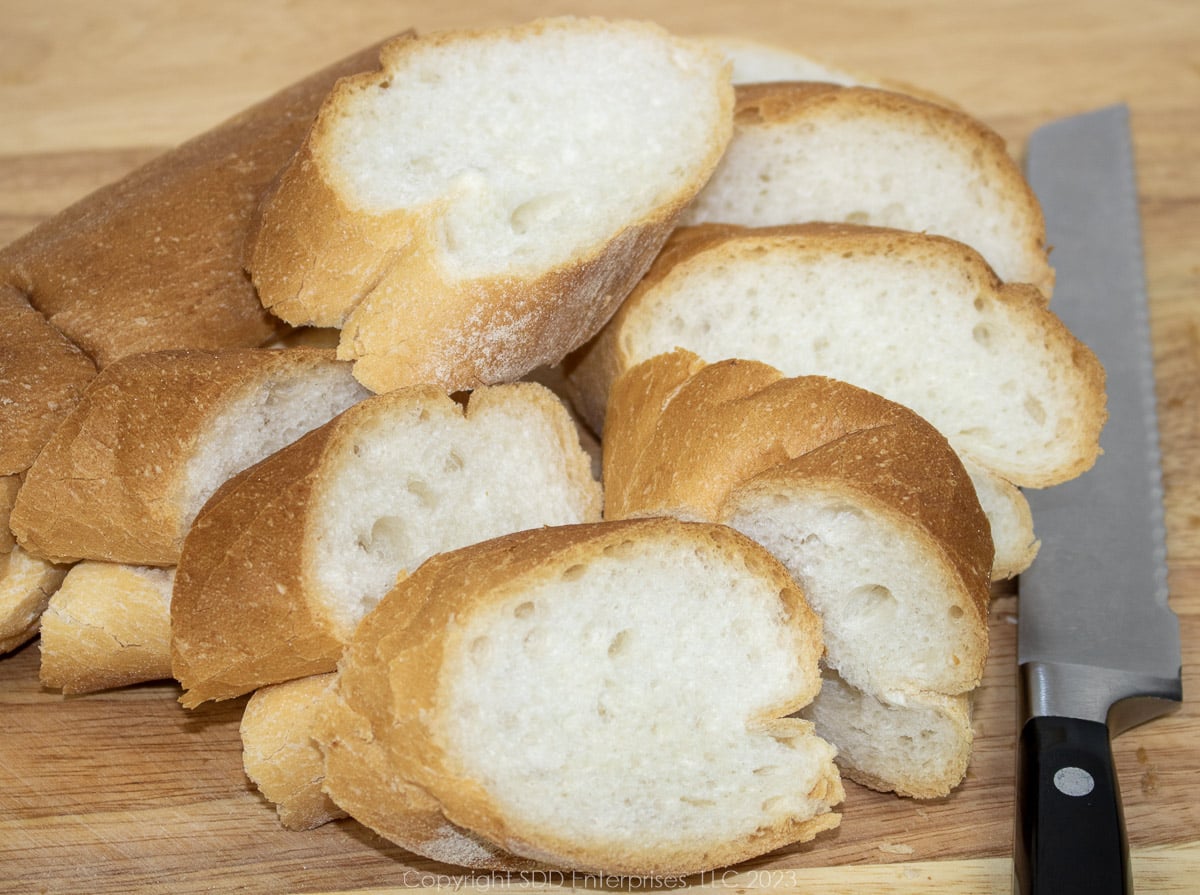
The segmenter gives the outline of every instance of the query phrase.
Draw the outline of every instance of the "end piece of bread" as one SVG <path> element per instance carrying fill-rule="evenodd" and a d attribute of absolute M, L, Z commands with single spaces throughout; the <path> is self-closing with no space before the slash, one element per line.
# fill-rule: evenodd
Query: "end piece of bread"
<path fill-rule="evenodd" d="M 304 144 L 264 200 L 248 248 L 248 268 L 265 307 L 292 324 L 343 327 L 338 356 L 355 362 L 355 375 L 375 392 L 430 382 L 452 391 L 518 378 L 537 365 L 556 363 L 603 324 L 651 262 L 681 211 L 711 175 L 732 131 L 733 97 L 725 62 L 715 50 L 672 37 L 652 24 L 559 17 L 494 31 L 449 32 L 390 43 L 381 51 L 381 70 L 341 81 L 326 101 Z"/>
<path fill-rule="evenodd" d="M 0 655 L 18 648 L 37 635 L 41 618 L 52 596 L 59 586 L 67 572 L 67 567 L 49 563 L 31 556 L 16 545 L 8 553 L 0 553 Z"/>
<path fill-rule="evenodd" d="M 1001 283 L 979 254 L 961 243 L 938 237 L 877 228 L 821 224 L 753 229 L 717 225 L 679 230 L 649 273 L 596 340 L 574 358 L 568 372 L 580 397 L 581 410 L 594 427 L 601 426 L 608 385 L 623 371 L 653 355 L 684 347 L 711 361 L 736 357 L 764 361 L 791 376 L 817 374 L 847 381 L 910 407 L 942 431 L 963 457 L 1019 486 L 1045 487 L 1073 478 L 1092 466 L 1099 451 L 1099 433 L 1106 418 L 1103 370 L 1093 353 L 1048 310 L 1033 287 Z"/>
<path fill-rule="evenodd" d="M 331 699 L 333 674 L 312 676 L 262 688 L 254 693 L 247 702 L 240 725 L 245 773 L 267 799 L 275 805 L 281 825 L 290 830 L 309 830 L 347 815 L 323 792 L 324 758 L 313 737 L 324 707 Z"/>
<path fill-rule="evenodd" d="M 96 372 L 93 362 L 53 326 L 16 290 L 0 284 L 0 433 L 0 476 L 16 475 L 27 469 L 52 433 L 75 405 Z"/>
<path fill-rule="evenodd" d="M 737 92 L 735 135 L 717 171 L 680 220 L 684 224 L 715 222 L 753 226 L 768 226 L 815 221 L 866 224 L 945 236 L 974 247 L 1005 282 L 1030 283 L 1049 297 L 1055 277 L 1048 262 L 1043 215 L 1036 198 L 998 134 L 961 111 L 896 92 L 825 84 L 782 83 L 739 86 Z"/>
<path fill-rule="evenodd" d="M 223 481 L 318 426 L 368 394 L 331 352 L 308 349 L 281 351 L 247 349 L 222 351 L 170 351 L 131 356 L 102 370 L 48 442 L 28 472 L 11 515 L 11 525 L 21 544 L 33 554 L 58 562 L 88 559 L 138 565 L 173 566 L 178 560 L 186 532 L 198 510 Z"/>
<path fill-rule="evenodd" d="M 818 734 L 838 746 L 837 763 L 845 776 L 866 787 L 918 799 L 941 798 L 950 792 L 965 778 L 973 743 L 970 694 L 951 696 L 927 692 L 874 695 L 853 687 L 831 670 L 824 669 L 821 692 L 800 715 L 814 723 Z"/>
<path fill-rule="evenodd" d="M 223 486 L 199 514 L 185 542 L 172 603 L 173 667 L 185 689 L 184 705 L 236 696 L 266 684 L 332 670 L 359 621 L 401 576 L 434 554 L 515 530 L 599 519 L 601 494 L 566 408 L 549 390 L 530 382 L 477 389 L 462 407 L 432 385 L 371 397 Z"/>
<path fill-rule="evenodd" d="M 330 714 L 326 789 L 353 816 L 370 815 L 382 835 L 420 851 L 408 833 L 403 801 L 393 810 L 392 781 L 403 781 L 435 798 L 448 821 L 516 855 L 554 866 L 629 875 L 686 874 L 741 861 L 837 825 L 831 809 L 843 796 L 831 749 L 806 722 L 786 716 L 811 701 L 819 685 L 820 623 L 784 569 L 761 548 L 727 527 L 659 518 L 525 531 L 435 557 L 398 585 L 363 622 L 339 667 L 335 708 Z M 370 786 L 343 787 L 340 770 L 356 767 L 383 774 Z"/>
<path fill-rule="evenodd" d="M 169 606 L 175 570 L 86 561 L 73 565 L 41 617 L 41 683 L 72 695 L 170 678 Z"/>
<path fill-rule="evenodd" d="M 0 284 L 15 285 L 44 316 L 101 367 L 132 354 L 165 349 L 251 348 L 263 343 L 281 328 L 279 322 L 265 311 L 243 272 L 245 237 L 261 195 L 299 145 L 324 97 L 339 77 L 368 70 L 379 49 L 375 45 L 314 74 L 146 164 L 119 181 L 94 192 L 0 250 Z"/>

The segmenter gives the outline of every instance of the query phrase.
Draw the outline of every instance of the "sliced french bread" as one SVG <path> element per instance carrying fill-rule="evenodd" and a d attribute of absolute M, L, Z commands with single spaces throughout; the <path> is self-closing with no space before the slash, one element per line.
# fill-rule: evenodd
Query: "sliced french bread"
<path fill-rule="evenodd" d="M 125 564 L 169 566 L 177 563 L 187 529 L 202 505 L 223 481 L 321 424 L 368 394 L 351 376 L 349 365 L 336 360 L 332 351 L 231 349 L 224 351 L 182 350 L 131 356 L 107 367 L 92 381 L 80 401 L 53 434 L 26 475 L 9 521 L 20 543 L 33 554 L 55 562 L 91 559 Z"/>
<path fill-rule="evenodd" d="M 16 649 L 37 636 L 40 620 L 52 596 L 59 586 L 67 572 L 67 567 L 49 563 L 28 554 L 17 545 L 9 551 L 0 554 L 0 655 Z"/>
<path fill-rule="evenodd" d="M 312 676 L 265 687 L 256 691 L 247 702 L 239 728 L 243 749 L 243 763 L 246 774 L 256 785 L 265 798 L 274 804 L 281 824 L 290 830 L 309 830 L 346 815 L 322 790 L 324 778 L 324 758 L 313 737 L 325 706 L 332 700 L 333 673 Z"/>
<path fill-rule="evenodd" d="M 859 86 L 881 88 L 911 95 L 952 108 L 957 106 L 946 98 L 909 84 L 890 79 L 884 79 L 862 72 L 833 67 L 805 53 L 779 45 L 752 39 L 723 35 L 705 38 L 706 42 L 722 52 L 732 65 L 732 80 L 735 85 L 781 82 L 815 82 L 845 86 Z"/>
<path fill-rule="evenodd" d="M 870 392 L 822 376 L 787 379 L 765 363 L 731 360 L 710 365 L 679 349 L 635 366 L 614 384 L 604 439 L 605 515 L 610 519 L 663 514 L 728 524 L 762 544 L 786 566 L 824 621 L 825 663 L 855 688 L 901 705 L 906 695 L 939 699 L 969 693 L 980 681 L 987 652 L 987 620 L 992 549 L 987 522 L 965 469 L 944 437 L 913 412 Z M 917 750 L 918 763 L 898 759 L 892 767 L 903 775 L 893 780 L 872 773 L 877 786 L 909 793 L 934 789 L 943 794 L 960 779 L 920 780 L 921 762 L 941 763 L 947 757 Z M 862 735 L 887 740 L 890 730 L 870 729 Z M 969 737 L 953 748 L 969 752 Z M 942 741 L 925 743 L 929 749 L 946 747 Z"/>
<path fill-rule="evenodd" d="M 188 535 L 178 569 L 171 610 L 173 671 L 185 688 L 184 705 L 236 696 L 267 684 L 332 670 L 359 621 L 401 576 L 434 554 L 504 533 L 534 527 L 599 519 L 601 494 L 566 408 L 549 390 L 532 382 L 478 388 L 463 407 L 432 385 L 372 397 L 225 484 L 204 507 Z"/>
<path fill-rule="evenodd" d="M 971 724 L 971 696 L 964 694 L 950 696 L 929 692 L 895 692 L 884 695 L 873 695 L 850 685 L 830 669 L 823 670 L 821 692 L 800 714 L 814 723 L 820 735 L 838 746 L 838 765 L 845 776 L 869 788 L 920 799 L 943 797 L 963 780 L 969 764 L 974 736 Z"/>
<path fill-rule="evenodd" d="M 681 218 L 683 225 L 716 222 L 754 226 L 769 226 L 817 221 L 857 223 L 942 235 L 974 247 L 1004 281 L 1032 284 L 1048 297 L 1053 289 L 1054 273 L 1048 262 L 1044 221 L 1039 203 L 998 134 L 963 112 L 894 91 L 811 83 L 773 83 L 738 86 L 735 135 L 715 174 Z"/>
<path fill-rule="evenodd" d="M 40 626 L 41 682 L 70 696 L 170 677 L 169 605 L 175 569 L 130 566 L 85 560 L 72 566 L 45 609 Z"/>
<path fill-rule="evenodd" d="M 679 230 L 640 285 L 598 337 L 572 360 L 569 370 L 584 415 L 595 428 L 601 426 L 609 385 L 619 373 L 654 355 L 682 346 L 711 361 L 735 357 L 762 360 L 790 375 L 824 374 L 855 384 L 910 407 L 941 430 L 963 457 L 1017 485 L 1043 488 L 1069 479 L 1090 468 L 1099 452 L 1099 433 L 1105 420 L 1104 372 L 1093 353 L 1072 335 L 1030 286 L 1001 284 L 980 255 L 961 243 L 938 237 L 877 228 L 818 224 L 755 229 L 715 225 Z"/>
<path fill-rule="evenodd" d="M 1040 547 L 1040 541 L 1035 537 L 1031 510 L 1028 502 L 1021 490 L 1007 480 L 982 468 L 966 457 L 960 457 L 974 487 L 981 506 L 987 518 L 994 548 L 991 578 L 995 581 L 1014 578 L 1032 564 Z"/>
<path fill-rule="evenodd" d="M 304 144 L 264 199 L 249 242 L 248 267 L 264 306 L 292 324 L 342 327 L 339 356 L 355 362 L 355 375 L 374 391 L 432 382 L 450 391 L 515 379 L 540 364 L 555 363 L 596 332 L 640 277 L 670 232 L 679 213 L 709 178 L 731 135 L 733 95 L 723 57 L 702 45 L 676 39 L 652 24 L 558 17 L 491 31 L 448 32 L 387 44 L 376 72 L 341 81 L 325 102 Z"/>
<path fill-rule="evenodd" d="M 625 875 L 686 874 L 737 862 L 836 826 L 842 791 L 829 748 L 803 720 L 785 717 L 810 702 L 819 685 L 820 624 L 783 568 L 762 548 L 727 527 L 658 518 L 532 530 L 436 556 L 400 583 L 362 623 L 340 664 L 335 697 L 321 741 L 327 756 L 325 787 L 336 803 L 389 838 L 422 853 L 406 825 L 406 805 L 394 799 L 392 781 L 402 781 L 434 798 L 448 821 L 513 854 L 554 866 Z"/>

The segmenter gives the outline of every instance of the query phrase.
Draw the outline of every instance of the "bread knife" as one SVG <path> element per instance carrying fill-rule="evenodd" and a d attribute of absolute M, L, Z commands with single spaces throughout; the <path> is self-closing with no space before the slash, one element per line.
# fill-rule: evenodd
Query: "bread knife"
<path fill-rule="evenodd" d="M 1154 381 L 1135 173 L 1128 107 L 1117 105 L 1047 124 L 1030 136 L 1025 172 L 1043 207 L 1058 281 L 1050 308 L 1095 352 L 1106 370 L 1109 418 L 1100 437 L 1102 454 L 1093 468 L 1073 481 L 1052 488 L 1026 492 L 1042 547 L 1035 562 L 1019 579 L 1018 671 L 1020 715 L 1015 796 L 1014 888 L 1023 895 L 1132 893 L 1128 847 L 1110 738 L 1178 707 L 1182 699 L 1180 634 L 1177 617 L 1168 606 L 1164 520 Z"/>

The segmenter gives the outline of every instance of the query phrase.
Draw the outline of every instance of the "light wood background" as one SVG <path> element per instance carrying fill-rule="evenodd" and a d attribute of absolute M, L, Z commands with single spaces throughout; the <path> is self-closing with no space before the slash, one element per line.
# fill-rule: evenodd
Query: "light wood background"
<path fill-rule="evenodd" d="M 1027 133 L 1046 120 L 1119 101 L 1131 104 L 1144 230 L 1164 455 L 1171 593 L 1186 638 L 1184 711 L 1126 734 L 1115 744 L 1140 892 L 1194 892 L 1200 883 L 1200 700 L 1195 699 L 1200 636 L 1200 5 L 1192 0 L 1026 2 L 733 0 L 565 3 L 524 0 L 426 3 L 337 0 L 166 2 L 159 0 L 0 0 L 0 243 L 7 242 L 81 196 L 314 69 L 397 30 L 508 24 L 540 15 L 570 13 L 651 18 L 682 34 L 732 33 L 802 50 L 831 64 L 907 81 L 949 97 L 996 128 L 1018 154 Z M 237 736 L 238 702 L 187 713 L 173 702 L 178 691 L 165 683 L 70 700 L 39 687 L 35 644 L 0 661 L 0 891 L 106 892 L 317 891 L 463 885 L 452 870 L 416 860 L 347 821 L 306 834 L 286 833 L 241 773 Z M 1015 598 L 1005 596 L 993 607 L 993 654 L 978 705 L 979 744 L 968 780 L 951 798 L 918 804 L 850 788 L 842 828 L 832 837 L 693 884 L 698 887 L 839 893 L 912 892 L 1000 893 L 1009 891 Z M 509 889 L 611 888 L 606 880 L 508 880 Z M 466 885 L 500 884 L 467 877 Z"/>

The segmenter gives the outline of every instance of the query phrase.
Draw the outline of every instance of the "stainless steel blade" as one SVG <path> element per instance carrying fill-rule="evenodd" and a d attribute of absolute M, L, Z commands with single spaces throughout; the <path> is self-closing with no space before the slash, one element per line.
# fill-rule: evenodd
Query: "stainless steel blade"
<path fill-rule="evenodd" d="M 1168 605 L 1160 455 L 1140 225 L 1128 109 L 1121 105 L 1051 123 L 1032 134 L 1027 149 L 1026 173 L 1044 209 L 1058 283 L 1050 307 L 1082 341 L 1094 350 L 1106 370 L 1109 418 L 1101 437 L 1102 454 L 1094 468 L 1072 482 L 1027 494 L 1042 547 L 1035 563 L 1019 580 L 1019 657 L 1028 690 L 1027 715 L 1057 715 L 1105 721 L 1111 707 L 1122 700 L 1145 696 L 1109 725 L 1122 729 L 1167 709 L 1156 701 L 1181 699 L 1179 621 Z"/>

